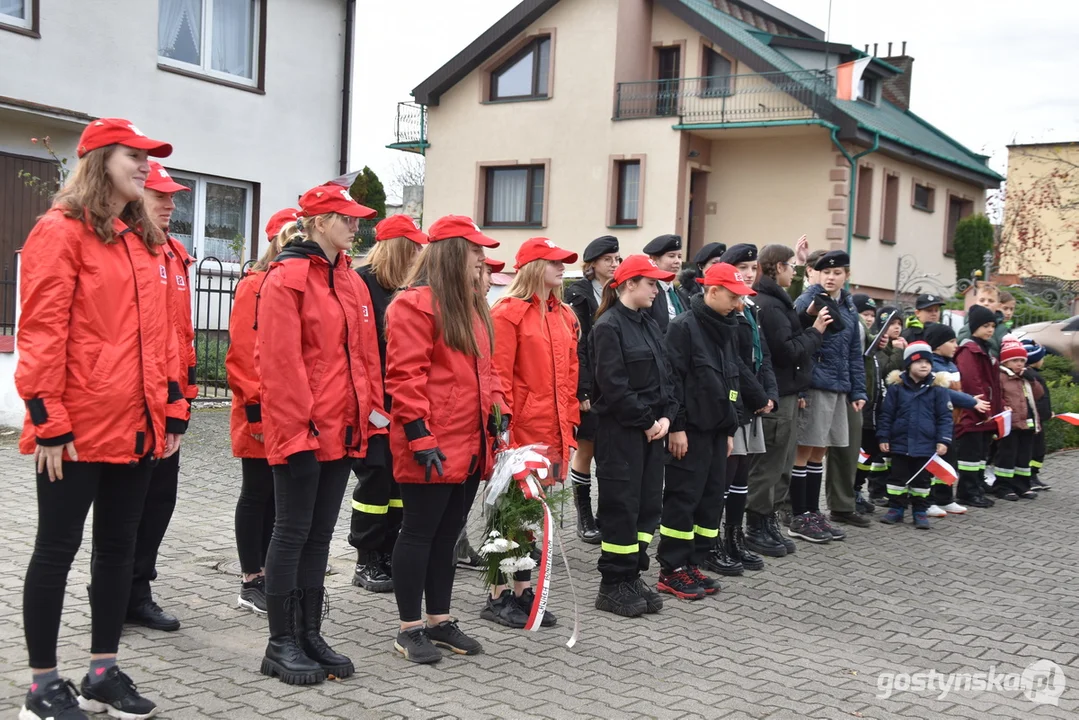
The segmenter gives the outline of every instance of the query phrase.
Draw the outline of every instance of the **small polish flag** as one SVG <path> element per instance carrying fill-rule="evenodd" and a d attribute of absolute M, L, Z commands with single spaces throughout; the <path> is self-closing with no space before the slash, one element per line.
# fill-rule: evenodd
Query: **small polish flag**
<path fill-rule="evenodd" d="M 863 464 L 869 463 L 870 455 L 864 451 L 866 450 L 860 448 L 858 460 L 858 463 Z"/>
<path fill-rule="evenodd" d="M 992 418 L 996 422 L 998 438 L 1003 438 L 1010 434 L 1012 426 L 1012 410 L 1006 410 Z"/>
<path fill-rule="evenodd" d="M 1055 418 L 1060 419 L 1072 425 L 1079 426 L 1079 413 L 1062 413 L 1054 415 Z"/>
<path fill-rule="evenodd" d="M 858 86 L 864 71 L 872 58 L 867 57 L 838 65 L 836 69 L 837 93 L 837 99 L 851 101 L 857 98 Z"/>
<path fill-rule="evenodd" d="M 947 485 L 954 485 L 958 478 L 956 470 L 942 458 L 938 455 L 934 454 L 927 464 L 925 469 L 929 471 L 932 475 Z"/>

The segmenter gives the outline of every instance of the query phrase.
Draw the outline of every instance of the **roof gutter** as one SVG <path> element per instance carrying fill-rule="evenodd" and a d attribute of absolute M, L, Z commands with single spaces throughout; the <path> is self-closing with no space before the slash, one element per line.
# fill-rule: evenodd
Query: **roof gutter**
<path fill-rule="evenodd" d="M 880 145 L 880 133 L 875 132 L 873 145 L 867 150 L 851 155 L 841 143 L 838 137 L 839 127 L 834 127 L 831 132 L 831 139 L 833 143 L 846 159 L 850 165 L 851 171 L 848 198 L 848 212 L 846 232 L 846 252 L 849 258 L 852 248 L 853 227 L 857 181 L 857 161 L 862 157 L 877 151 Z"/>
<path fill-rule="evenodd" d="M 338 175 L 345 175 L 348 171 L 350 148 L 350 136 L 352 92 L 355 34 L 355 16 L 356 0 L 346 0 L 346 8 L 343 69 L 342 108 L 340 131 L 340 154 Z"/>

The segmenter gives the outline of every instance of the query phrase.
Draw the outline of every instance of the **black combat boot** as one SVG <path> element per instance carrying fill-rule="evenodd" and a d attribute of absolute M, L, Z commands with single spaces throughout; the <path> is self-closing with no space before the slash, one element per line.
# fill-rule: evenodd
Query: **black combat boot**
<path fill-rule="evenodd" d="M 784 545 L 787 555 L 795 554 L 796 550 L 796 543 L 783 533 L 781 529 L 778 513 L 774 512 L 765 518 L 765 525 L 767 530 L 772 537 Z"/>
<path fill-rule="evenodd" d="M 783 543 L 774 538 L 768 530 L 765 517 L 752 511 L 746 511 L 746 518 L 747 531 L 745 535 L 745 544 L 748 549 L 758 554 L 770 557 L 783 557 L 787 554 L 786 547 Z"/>
<path fill-rule="evenodd" d="M 745 569 L 741 562 L 729 555 L 723 542 L 718 540 L 706 556 L 702 564 L 708 569 L 721 575 L 728 576 L 739 576 L 743 575 Z"/>
<path fill-rule="evenodd" d="M 590 485 L 574 484 L 573 491 L 577 514 L 577 535 L 585 542 L 593 545 L 600 544 L 601 536 L 593 514 L 590 495 Z"/>
<path fill-rule="evenodd" d="M 353 585 L 377 593 L 393 592 L 393 581 L 383 560 L 383 555 L 376 551 L 368 551 L 360 550 L 352 581 Z"/>
<path fill-rule="evenodd" d="M 355 672 L 353 662 L 347 657 L 335 652 L 322 637 L 320 631 L 325 608 L 328 612 L 325 588 L 305 588 L 300 605 L 299 639 L 304 653 L 312 660 L 320 665 L 327 675 L 339 679 L 347 678 Z"/>
<path fill-rule="evenodd" d="M 754 570 L 761 570 L 764 566 L 763 558 L 750 551 L 746 548 L 743 527 L 725 524 L 724 531 L 724 544 L 728 555 L 733 559 L 738 560 L 745 569 Z"/>
<path fill-rule="evenodd" d="M 287 684 L 298 685 L 315 684 L 323 682 L 326 678 L 326 671 L 314 660 L 307 656 L 297 640 L 298 631 L 296 620 L 299 601 L 297 590 L 287 595 L 277 595 L 267 594 L 267 611 L 270 637 L 261 666 L 261 673 L 271 677 L 277 677 Z"/>

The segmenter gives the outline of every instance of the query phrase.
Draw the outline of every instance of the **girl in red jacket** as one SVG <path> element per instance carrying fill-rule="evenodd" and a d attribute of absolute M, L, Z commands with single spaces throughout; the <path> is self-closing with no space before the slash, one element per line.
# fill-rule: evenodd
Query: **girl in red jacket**
<path fill-rule="evenodd" d="M 373 436 L 385 433 L 386 424 L 376 328 L 367 287 L 353 270 L 348 256 L 360 217 L 371 217 L 375 212 L 358 204 L 340 186 L 328 185 L 311 189 L 300 198 L 299 233 L 268 268 L 256 299 L 257 340 L 255 362 L 260 382 L 263 432 L 268 462 L 273 467 L 276 508 L 275 526 L 266 559 L 266 593 L 270 637 L 260 672 L 289 684 L 312 684 L 331 676 L 346 678 L 355 670 L 350 659 L 332 650 L 321 636 L 325 571 L 331 540 L 353 459 L 365 456 Z"/>
<path fill-rule="evenodd" d="M 551 482 L 563 480 L 576 443 L 573 430 L 580 422 L 580 406 L 576 396 L 579 369 L 577 351 L 579 327 L 574 311 L 560 300 L 565 262 L 576 262 L 577 255 L 556 246 L 547 238 L 534 238 L 524 242 L 516 256 L 516 274 L 504 297 L 495 304 L 491 312 L 495 331 L 495 366 L 503 382 L 508 404 L 515 419 L 510 438 L 512 446 L 536 444 L 548 446 L 547 454 L 552 463 Z M 531 572 L 526 570 L 515 573 L 512 591 L 504 585 L 493 586 L 480 617 L 513 628 L 525 628 L 535 597 L 530 583 Z M 552 613 L 545 612 L 542 625 L 553 626 L 556 620 Z"/>
<path fill-rule="evenodd" d="M 400 291 L 388 308 L 386 319 L 387 345 L 386 391 L 393 400 L 390 440 L 395 475 L 404 502 L 402 528 L 394 550 L 392 572 L 401 625 L 394 648 L 412 662 L 431 663 L 442 659 L 436 644 L 459 654 L 479 654 L 483 646 L 463 633 L 449 613 L 455 569 L 454 548 L 481 478 L 488 476 L 492 465 L 492 439 L 508 430 L 509 413 L 504 404 L 501 384 L 492 361 L 494 347 L 491 314 L 480 291 L 485 247 L 497 247 L 499 243 L 484 235 L 468 217 L 446 216 L 429 228 L 429 244 L 422 252 L 404 290 Z M 499 406 L 503 421 L 497 428 L 492 407 Z M 426 595 L 427 625 L 421 616 L 421 603 Z"/>
<path fill-rule="evenodd" d="M 225 361 L 229 386 L 232 393 L 230 431 L 233 456 L 241 459 L 242 482 L 235 512 L 235 535 L 242 576 L 241 588 L 237 600 L 237 606 L 263 615 L 267 612 L 264 575 L 266 555 L 273 529 L 275 512 L 273 472 L 267 461 L 263 435 L 259 379 L 255 367 L 255 348 L 257 341 L 255 325 L 256 298 L 268 268 L 280 251 L 298 232 L 296 225 L 299 209 L 287 208 L 272 215 L 265 228 L 269 243 L 265 252 L 236 286 L 229 327 L 230 342 Z"/>
<path fill-rule="evenodd" d="M 167 312 L 169 285 L 163 235 L 147 215 L 142 199 L 149 170 L 148 155 L 168 157 L 172 146 L 146 137 L 127 120 L 107 118 L 91 122 L 79 139 L 77 168 L 46 214 L 38 221 L 22 248 L 21 311 L 17 338 L 19 359 L 14 381 L 28 411 L 20 444 L 22 453 L 35 455 L 39 512 L 34 552 L 25 576 L 23 616 L 33 680 L 19 718 L 85 717 L 78 707 L 91 712 L 118 711 L 128 718 L 148 718 L 158 710 L 117 666 L 117 651 L 131 586 L 136 535 L 154 463 L 177 452 L 187 410 L 177 370 L 180 366 L 177 336 Z M 94 505 L 90 667 L 78 690 L 57 675 L 56 647 L 68 573 L 82 538 L 89 506 Z"/>

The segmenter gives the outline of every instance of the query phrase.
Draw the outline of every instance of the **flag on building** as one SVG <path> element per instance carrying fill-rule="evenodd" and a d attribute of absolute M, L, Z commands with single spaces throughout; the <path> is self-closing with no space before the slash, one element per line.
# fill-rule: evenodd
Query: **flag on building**
<path fill-rule="evenodd" d="M 864 71 L 872 58 L 867 57 L 838 65 L 836 69 L 837 91 L 837 99 L 851 101 L 857 99 L 858 86 Z"/>

